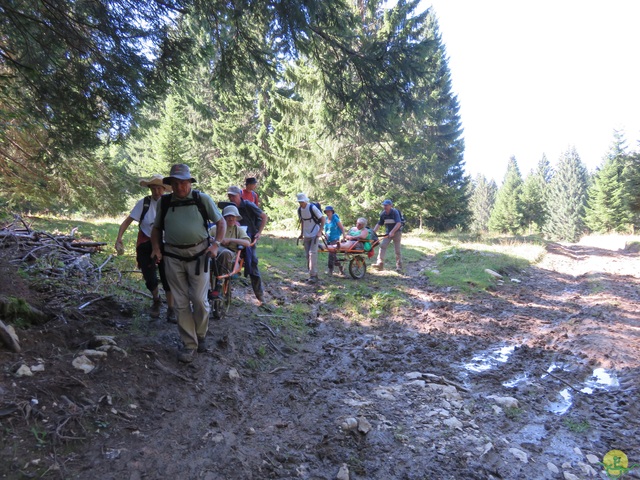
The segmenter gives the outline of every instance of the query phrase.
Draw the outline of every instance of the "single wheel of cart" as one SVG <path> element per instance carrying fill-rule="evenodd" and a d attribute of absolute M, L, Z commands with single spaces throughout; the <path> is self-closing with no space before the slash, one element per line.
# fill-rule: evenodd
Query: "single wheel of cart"
<path fill-rule="evenodd" d="M 348 265 L 350 275 L 355 279 L 362 279 L 366 272 L 366 264 L 365 257 L 361 255 L 355 255 L 349 262 L 349 267 Z"/>

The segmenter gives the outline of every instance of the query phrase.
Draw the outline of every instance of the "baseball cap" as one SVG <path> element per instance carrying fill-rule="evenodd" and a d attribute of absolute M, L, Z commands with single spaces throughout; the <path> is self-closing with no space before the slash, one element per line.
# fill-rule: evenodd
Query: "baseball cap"
<path fill-rule="evenodd" d="M 230 186 L 228 189 L 227 194 L 230 195 L 240 195 L 242 194 L 242 190 L 239 187 L 235 186 Z"/>
<path fill-rule="evenodd" d="M 300 202 L 309 203 L 309 200 L 305 193 L 300 193 L 298 194 L 297 195 L 297 201 Z"/>
<path fill-rule="evenodd" d="M 393 202 L 389 199 L 385 199 L 382 203 L 383 206 L 389 205 L 393 205 Z"/>

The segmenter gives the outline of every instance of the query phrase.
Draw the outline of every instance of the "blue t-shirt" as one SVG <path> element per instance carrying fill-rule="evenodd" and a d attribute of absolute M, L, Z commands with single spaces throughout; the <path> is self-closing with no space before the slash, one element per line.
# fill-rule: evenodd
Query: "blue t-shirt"
<path fill-rule="evenodd" d="M 342 233 L 338 225 L 340 219 L 338 215 L 334 213 L 330 221 L 327 216 L 324 227 L 324 232 L 327 237 L 329 243 L 339 240 Z"/>
<path fill-rule="evenodd" d="M 384 209 L 380 215 L 380 219 L 378 223 L 381 226 L 385 225 L 386 230 L 387 235 L 392 231 L 396 224 L 401 222 L 401 218 L 398 212 L 395 208 L 392 208 L 387 215 Z"/>

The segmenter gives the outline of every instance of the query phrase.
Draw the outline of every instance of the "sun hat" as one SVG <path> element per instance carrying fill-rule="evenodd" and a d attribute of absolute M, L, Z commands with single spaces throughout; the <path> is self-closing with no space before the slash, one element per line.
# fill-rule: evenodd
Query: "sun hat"
<path fill-rule="evenodd" d="M 242 194 L 242 190 L 239 187 L 235 186 L 230 186 L 228 189 L 227 194 L 230 195 L 240 195 Z"/>
<path fill-rule="evenodd" d="M 172 190 L 171 186 L 163 184 L 163 176 L 159 174 L 153 174 L 148 180 L 142 179 L 139 182 L 140 186 L 145 187 L 160 186 L 164 188 L 166 192 L 171 192 Z"/>
<path fill-rule="evenodd" d="M 393 202 L 389 199 L 385 199 L 382 203 L 383 206 L 392 205 L 393 205 Z"/>
<path fill-rule="evenodd" d="M 236 206 L 234 205 L 228 205 L 223 209 L 222 216 L 225 217 L 231 215 L 235 216 L 238 220 L 242 218 Z"/>
<path fill-rule="evenodd" d="M 170 184 L 171 179 L 188 180 L 192 183 L 196 183 L 196 179 L 191 176 L 190 170 L 188 165 L 184 164 L 174 164 L 171 168 L 169 176 L 164 178 L 163 181 L 164 184 Z"/>
<path fill-rule="evenodd" d="M 324 208 L 324 212 L 331 211 L 335 213 L 334 208 L 331 206 L 327 206 Z"/>
<path fill-rule="evenodd" d="M 256 178 L 254 177 L 247 177 L 245 181 L 245 185 L 256 184 L 258 183 Z"/>
<path fill-rule="evenodd" d="M 305 193 L 300 193 L 298 194 L 297 195 L 297 201 L 300 202 L 309 203 L 309 200 Z"/>

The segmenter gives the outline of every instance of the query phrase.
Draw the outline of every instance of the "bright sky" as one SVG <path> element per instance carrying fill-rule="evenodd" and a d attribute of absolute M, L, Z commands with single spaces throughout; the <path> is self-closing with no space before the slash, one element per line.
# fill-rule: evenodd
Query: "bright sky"
<path fill-rule="evenodd" d="M 554 167 L 561 154 L 573 145 L 590 172 L 600 165 L 612 142 L 614 129 L 623 130 L 630 150 L 640 150 L 640 0 L 423 0 L 424 7 L 433 6 L 437 17 L 452 76 L 453 93 L 457 95 L 464 132 L 466 172 L 474 177 L 479 172 L 501 184 L 510 156 L 515 156 L 523 178 L 535 167 L 544 154 Z"/>

